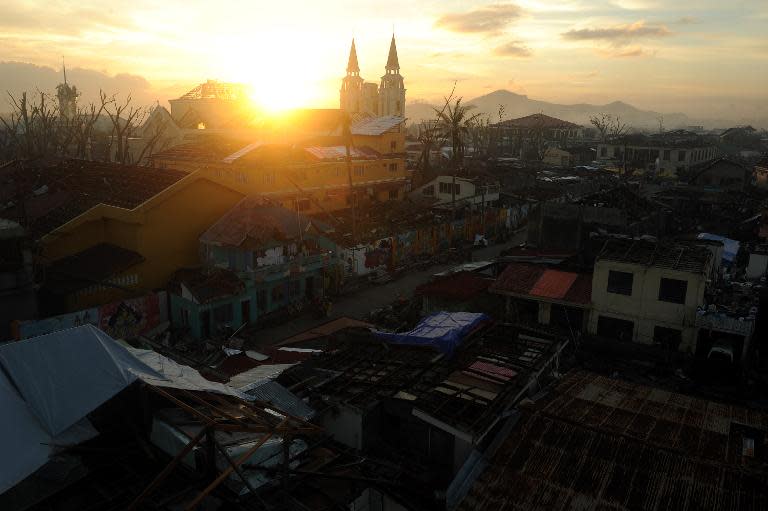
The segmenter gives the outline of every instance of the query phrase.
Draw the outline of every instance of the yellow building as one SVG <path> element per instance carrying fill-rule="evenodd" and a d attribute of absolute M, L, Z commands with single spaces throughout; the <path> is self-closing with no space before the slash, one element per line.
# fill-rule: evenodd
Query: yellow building
<path fill-rule="evenodd" d="M 351 125 L 350 163 L 348 163 L 343 128 L 344 114 L 337 110 L 320 110 L 294 114 L 290 123 L 273 125 L 263 133 L 262 139 L 249 143 L 228 139 L 213 138 L 179 146 L 153 156 L 153 165 L 160 169 L 172 169 L 200 173 L 208 179 L 245 195 L 267 197 L 286 207 L 309 214 L 350 208 L 350 180 L 359 204 L 365 201 L 382 202 L 404 198 L 408 177 L 404 156 L 405 146 L 404 119 L 396 116 L 380 117 L 362 117 Z"/>
<path fill-rule="evenodd" d="M 693 245 L 665 244 L 639 240 L 608 240 L 594 266 L 592 289 L 592 311 L 588 329 L 590 333 L 607 338 L 650 344 L 658 344 L 692 354 L 696 349 L 697 335 L 696 319 L 698 307 L 704 304 L 705 287 L 714 270 L 714 257 L 707 248 Z"/>
<path fill-rule="evenodd" d="M 186 173 L 142 167 L 126 167 L 114 164 L 71 160 L 55 166 L 36 169 L 38 179 L 47 186 L 44 192 L 30 198 L 25 205 L 27 225 L 32 236 L 37 239 L 41 248 L 37 263 L 44 273 L 41 313 L 45 315 L 76 310 L 164 287 L 172 273 L 179 268 L 199 265 L 199 236 L 243 197 L 241 193 L 205 178 L 202 173 Z"/>

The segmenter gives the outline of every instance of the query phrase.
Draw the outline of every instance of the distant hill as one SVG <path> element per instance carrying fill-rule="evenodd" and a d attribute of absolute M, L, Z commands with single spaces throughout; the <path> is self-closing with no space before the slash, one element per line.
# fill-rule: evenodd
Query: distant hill
<path fill-rule="evenodd" d="M 664 113 L 642 110 L 620 101 L 613 102 L 605 105 L 577 104 L 565 105 L 530 99 L 525 95 L 516 94 L 507 90 L 499 90 L 465 102 L 476 107 L 474 111 L 488 116 L 492 122 L 498 122 L 499 105 L 503 105 L 505 109 L 504 116 L 505 120 L 521 117 L 535 113 L 541 113 L 585 126 L 589 124 L 589 117 L 594 114 L 605 113 L 620 117 L 623 122 L 634 128 L 641 129 L 658 129 L 658 117 L 663 115 L 665 129 L 673 129 L 688 126 L 697 122 L 682 113 Z M 406 116 L 413 122 L 435 118 L 435 113 L 432 105 L 422 102 L 413 102 L 406 105 Z"/>

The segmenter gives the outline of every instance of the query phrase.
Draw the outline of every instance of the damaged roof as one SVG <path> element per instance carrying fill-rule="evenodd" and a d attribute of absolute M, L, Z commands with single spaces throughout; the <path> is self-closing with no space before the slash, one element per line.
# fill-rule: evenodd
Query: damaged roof
<path fill-rule="evenodd" d="M 321 146 L 311 146 L 304 149 L 307 153 L 319 160 L 325 160 L 340 161 L 346 159 L 346 146 L 331 146 L 327 147 Z M 357 160 L 372 160 L 381 158 L 381 154 L 365 145 L 360 147 L 350 147 L 350 158 Z"/>
<path fill-rule="evenodd" d="M 400 116 L 380 116 L 360 120 L 351 126 L 351 135 L 373 136 L 377 136 L 399 127 L 406 120 Z"/>
<path fill-rule="evenodd" d="M 695 398 L 664 390 L 601 376 L 587 371 L 576 371 L 571 373 L 541 401 L 523 409 L 516 424 L 458 508 L 463 511 L 544 509 L 551 510 L 579 509 L 584 511 L 611 510 L 759 510 L 768 507 L 768 488 L 764 483 L 768 475 L 765 456 L 758 449 L 748 450 L 749 438 L 757 446 L 767 434 L 768 415 L 754 410 Z"/>
<path fill-rule="evenodd" d="M 693 273 L 705 273 L 711 263 L 713 255 L 707 248 L 691 244 L 612 238 L 606 241 L 597 259 L 676 270 Z"/>
<path fill-rule="evenodd" d="M 243 292 L 245 288 L 243 283 L 234 272 L 224 269 L 213 269 L 190 268 L 177 270 L 171 278 L 167 288 L 172 292 L 183 297 L 193 300 L 200 304 L 208 303 L 221 298 L 229 297 Z"/>
<path fill-rule="evenodd" d="M 280 239 L 297 239 L 310 228 L 312 222 L 309 218 L 281 206 L 268 203 L 257 197 L 245 197 L 199 237 L 202 243 L 219 246 L 239 247 L 249 240 L 263 243 L 269 240 Z"/>

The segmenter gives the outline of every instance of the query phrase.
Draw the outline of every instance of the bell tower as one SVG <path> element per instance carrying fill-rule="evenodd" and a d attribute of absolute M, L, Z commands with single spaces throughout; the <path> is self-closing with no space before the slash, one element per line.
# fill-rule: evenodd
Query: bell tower
<path fill-rule="evenodd" d="M 359 75 L 360 70 L 355 45 L 354 39 L 352 39 L 347 68 L 346 69 L 346 75 L 343 79 L 340 91 L 340 109 L 350 113 L 356 113 L 362 111 L 364 107 L 363 100 L 363 85 L 364 81 Z"/>
<path fill-rule="evenodd" d="M 387 62 L 385 68 L 385 74 L 381 78 L 381 84 L 379 90 L 379 115 L 386 116 L 397 116 L 404 117 L 405 107 L 405 91 L 403 78 L 400 74 L 400 68 L 394 33 L 391 40 Z"/>

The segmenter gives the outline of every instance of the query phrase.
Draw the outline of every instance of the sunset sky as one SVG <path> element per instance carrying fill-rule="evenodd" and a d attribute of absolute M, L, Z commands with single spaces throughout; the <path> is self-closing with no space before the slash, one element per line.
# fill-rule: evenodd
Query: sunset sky
<path fill-rule="evenodd" d="M 387 0 L 378 2 L 337 0 L 228 1 L 134 0 L 130 2 L 82 0 L 77 2 L 4 0 L 0 5 L 0 61 L 28 63 L 60 69 L 63 55 L 69 67 L 93 70 L 92 76 L 127 74 L 142 95 L 165 100 L 208 78 L 252 83 L 257 100 L 287 106 L 337 106 L 339 81 L 343 75 L 351 38 L 355 36 L 363 78 L 376 82 L 383 72 L 393 26 L 409 101 L 418 98 L 429 100 L 448 92 L 456 79 L 459 93 L 471 98 L 498 89 L 507 89 L 547 101 L 605 103 L 620 99 L 640 107 L 699 113 L 714 101 L 737 108 L 768 100 L 768 0 L 574 0 L 520 0 L 516 2 Z M 16 67 L 0 67 L 0 89 L 27 82 L 20 76 L 9 76 Z"/>

